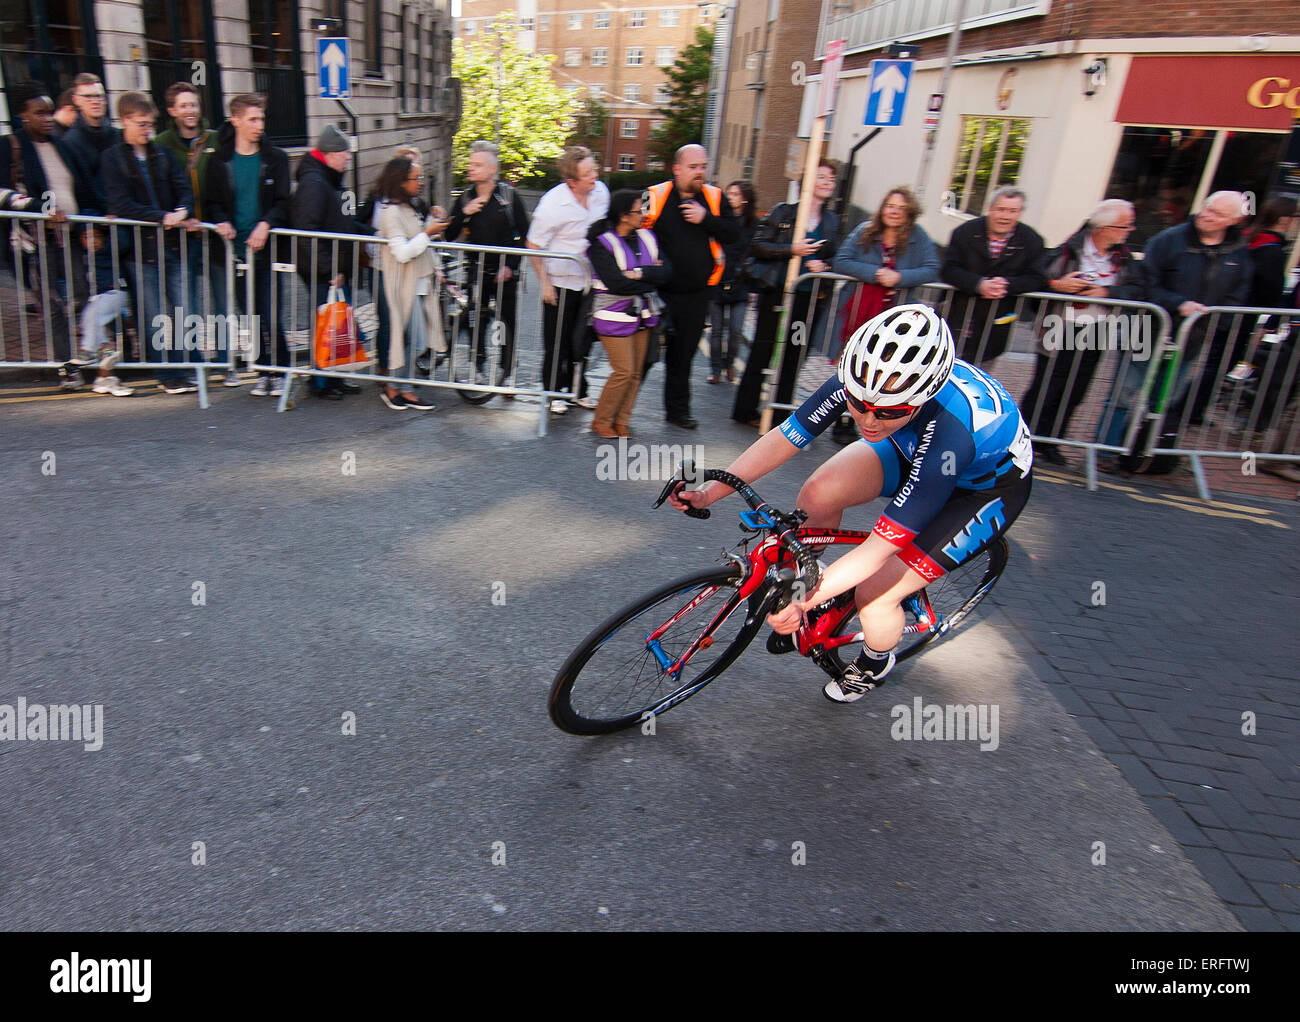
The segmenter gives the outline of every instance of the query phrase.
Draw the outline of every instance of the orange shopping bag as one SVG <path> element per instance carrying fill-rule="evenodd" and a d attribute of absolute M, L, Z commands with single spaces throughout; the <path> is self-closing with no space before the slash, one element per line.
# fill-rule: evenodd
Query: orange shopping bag
<path fill-rule="evenodd" d="M 343 370 L 368 366 L 371 361 L 360 339 L 352 308 L 347 302 L 342 300 L 342 294 L 336 287 L 330 286 L 326 304 L 319 306 L 314 343 L 315 364 L 317 368 Z"/>

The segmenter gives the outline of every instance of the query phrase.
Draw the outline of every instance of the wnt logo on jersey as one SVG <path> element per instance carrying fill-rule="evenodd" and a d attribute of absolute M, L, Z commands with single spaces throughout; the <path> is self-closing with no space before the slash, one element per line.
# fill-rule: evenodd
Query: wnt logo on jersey
<path fill-rule="evenodd" d="M 983 506 L 967 524 L 959 535 L 943 548 L 943 553 L 959 564 L 975 553 L 981 545 L 990 540 L 1005 524 L 1005 507 L 1000 497 Z"/>

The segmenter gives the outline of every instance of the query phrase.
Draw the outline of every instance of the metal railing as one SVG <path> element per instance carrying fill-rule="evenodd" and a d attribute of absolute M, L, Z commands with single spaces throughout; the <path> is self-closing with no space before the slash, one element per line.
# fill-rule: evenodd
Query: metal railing
<path fill-rule="evenodd" d="M 234 277 L 229 250 L 209 223 L 191 229 L 118 218 L 70 216 L 58 223 L 44 214 L 0 212 L 0 228 L 10 236 L 12 287 L 0 288 L 0 367 L 59 368 L 72 380 L 82 369 L 97 366 L 155 370 L 163 383 L 193 375 L 201 407 L 208 407 L 206 373 L 199 367 L 214 366 L 233 373 L 244 325 L 226 316 L 232 305 Z"/>
<path fill-rule="evenodd" d="M 364 379 L 406 390 L 422 387 L 457 393 L 476 403 L 495 395 L 539 401 L 538 435 L 546 435 L 550 402 L 578 394 L 585 355 L 574 357 L 573 340 L 583 324 L 584 293 L 558 288 L 556 306 L 544 307 L 540 332 L 535 314 L 520 321 L 518 299 L 525 278 L 523 264 L 506 279 L 492 267 L 526 257 L 566 261 L 586 268 L 585 260 L 572 254 L 510 247 L 431 243 L 436 268 L 426 294 L 412 294 L 411 313 L 418 307 L 425 311 L 425 326 L 403 312 L 394 316 L 384 276 L 406 272 L 398 264 L 384 270 L 385 239 L 370 236 L 278 229 L 271 232 L 266 252 L 249 256 L 249 307 L 258 312 L 268 306 L 271 329 L 283 332 L 284 346 L 268 360 L 268 344 L 258 346 L 259 358 L 249 367 L 261 373 L 287 372 L 288 383 L 280 397 L 279 410 L 294 408 L 293 382 Z M 367 364 L 359 368 L 321 368 L 314 349 L 317 321 L 332 284 L 341 286 L 341 295 L 356 311 Z M 251 290 L 268 264 L 275 286 L 263 286 L 261 302 Z M 417 271 L 412 267 L 411 289 L 419 290 Z M 393 297 L 402 298 L 400 282 L 392 288 Z"/>
<path fill-rule="evenodd" d="M 1201 459 L 1213 457 L 1255 461 L 1300 462 L 1300 416 L 1295 416 L 1300 361 L 1300 309 L 1250 308 L 1215 306 L 1196 312 L 1182 320 L 1172 338 L 1166 337 L 1158 354 L 1159 374 L 1151 373 L 1147 389 L 1155 392 L 1155 399 L 1147 406 L 1142 457 L 1188 457 L 1200 496 L 1208 500 L 1211 494 Z"/>

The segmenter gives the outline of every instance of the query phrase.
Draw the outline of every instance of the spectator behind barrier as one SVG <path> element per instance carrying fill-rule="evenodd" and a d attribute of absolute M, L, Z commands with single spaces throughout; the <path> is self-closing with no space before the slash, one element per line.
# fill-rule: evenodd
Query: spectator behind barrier
<path fill-rule="evenodd" d="M 596 436 L 609 439 L 630 436 L 629 421 L 638 394 L 650 331 L 658 325 L 662 304 L 654 290 L 672 277 L 672 266 L 659 254 L 658 241 L 653 232 L 639 228 L 644 216 L 643 197 L 639 191 L 621 190 L 612 195 L 608 216 L 596 222 L 589 231 L 589 257 L 594 273 L 592 326 L 608 356 L 611 371 L 594 413 L 591 429 Z"/>
<path fill-rule="evenodd" d="M 216 150 L 205 168 L 206 213 L 227 244 L 233 244 L 236 262 L 243 262 L 250 251 L 253 255 L 254 306 L 248 307 L 247 283 L 241 274 L 234 283 L 235 304 L 246 315 L 257 313 L 255 323 L 259 331 L 257 361 L 285 367 L 291 363 L 287 345 L 278 317 L 272 317 L 272 264 L 275 254 L 267 249 L 271 229 L 289 227 L 290 184 L 288 155 L 265 137 L 265 98 L 252 94 L 240 94 L 229 102 L 230 117 L 216 133 Z M 264 374 L 250 391 L 251 396 L 279 395 L 284 384 L 283 375 Z M 217 248 L 212 253 L 213 287 L 225 289 L 224 252 Z M 226 378 L 227 385 L 238 385 L 238 373 L 232 370 Z"/>
<path fill-rule="evenodd" d="M 456 197 L 452 205 L 447 236 L 450 240 L 476 245 L 523 248 L 531 224 L 521 197 L 513 187 L 498 180 L 499 164 L 496 145 L 485 141 L 475 141 L 471 146 L 467 172 L 469 186 Z M 475 312 L 474 362 L 476 382 L 481 382 L 486 365 L 491 334 L 488 323 L 500 322 L 504 331 L 496 383 L 502 384 L 513 366 L 517 311 L 516 292 L 522 255 L 502 257 L 491 253 L 469 253 L 467 261 L 467 278 L 471 309 Z"/>
<path fill-rule="evenodd" d="M 1046 283 L 1040 268 L 1045 242 L 1035 230 L 1020 222 L 1026 196 L 1021 189 L 1004 185 L 992 192 L 986 214 L 958 226 L 951 236 L 942 265 L 941 279 L 956 288 L 946 317 L 958 346 L 958 357 L 969 362 L 979 362 L 985 368 L 1007 349 L 1016 313 L 1015 295 L 1042 289 Z"/>
<path fill-rule="evenodd" d="M 108 105 L 106 90 L 101 80 L 93 73 L 80 73 L 73 80 L 73 100 L 78 110 L 78 115 L 72 126 L 68 128 L 63 139 L 76 154 L 93 179 L 99 177 L 100 161 L 105 151 L 121 142 L 121 133 L 112 126 L 107 115 Z"/>
<path fill-rule="evenodd" d="M 420 165 L 404 155 L 391 159 L 383 169 L 375 192 L 382 203 L 379 215 L 379 236 L 389 242 L 381 248 L 382 276 L 389 317 L 389 349 L 385 357 L 390 375 L 416 376 L 416 358 L 430 346 L 439 352 L 446 351 L 436 277 L 437 265 L 434 253 L 429 247 L 432 238 L 441 236 L 449 221 L 420 215 L 412 202 L 420 193 L 424 179 Z M 385 384 L 380 397 L 393 410 L 417 409 L 430 410 L 435 406 L 409 389 L 401 392 L 394 384 Z"/>
<path fill-rule="evenodd" d="M 1018 403 L 1032 433 L 1064 438 L 1074 414 L 1083 400 L 1106 351 L 1104 318 L 1111 310 L 1104 306 L 1078 302 L 1048 306 L 1052 319 L 1044 319 L 1045 333 L 1040 336 L 1033 381 Z M 1137 224 L 1134 204 L 1122 199 L 1107 199 L 1100 202 L 1084 225 L 1046 258 L 1045 272 L 1050 290 L 1083 298 L 1141 299 L 1143 289 L 1139 271 L 1126 242 Z M 1066 464 L 1058 445 L 1034 442 L 1036 456 L 1057 465 Z M 1131 351 L 1141 368 L 1152 352 Z"/>
<path fill-rule="evenodd" d="M 322 130 L 313 149 L 302 157 L 296 172 L 297 185 L 290 202 L 290 223 L 295 230 L 343 234 L 373 235 L 371 229 L 343 211 L 343 175 L 351 159 L 351 140 L 330 123 Z M 331 285 L 339 289 L 344 301 L 351 300 L 347 284 L 356 264 L 356 245 L 344 241 L 300 239 L 298 243 L 297 271 L 307 285 L 316 309 L 326 303 Z M 318 396 L 339 400 L 347 393 L 359 393 L 360 385 L 335 377 L 313 377 L 310 390 Z"/>
<path fill-rule="evenodd" d="M 1199 212 L 1191 219 L 1159 233 L 1148 242 L 1141 268 L 1148 299 L 1170 311 L 1175 335 L 1184 319 L 1211 306 L 1245 306 L 1253 281 L 1253 260 L 1238 226 L 1244 215 L 1244 198 L 1240 192 L 1220 191 L 1208 196 Z M 1232 330 L 1232 317 L 1221 317 L 1210 342 L 1208 358 L 1193 400 L 1189 423 L 1200 425 L 1217 380 L 1223 376 L 1224 353 Z M 1209 323 L 1207 319 L 1187 340 L 1171 407 L 1167 410 L 1176 422 L 1180 417 L 1191 385 L 1190 375 L 1200 357 Z M 1230 368 L 1236 358 L 1226 361 Z"/>
<path fill-rule="evenodd" d="M 178 232 L 192 218 L 194 201 L 187 174 L 169 152 L 150 140 L 158 112 L 151 98 L 142 92 L 126 92 L 118 100 L 118 116 L 123 126 L 121 142 L 104 150 L 100 162 L 100 179 L 108 214 L 122 218 L 161 223 L 163 230 L 162 245 L 154 230 L 139 229 L 138 241 L 122 268 L 131 284 L 136 304 L 136 321 L 143 360 L 171 364 L 186 362 L 184 319 L 175 322 L 175 309 L 186 310 Z M 198 390 L 191 371 L 177 369 L 159 369 L 156 378 L 168 394 L 181 394 Z M 159 306 L 160 287 L 165 295 L 166 306 Z"/>
<path fill-rule="evenodd" d="M 739 232 L 735 241 L 724 245 L 725 266 L 710 312 L 710 354 L 711 372 L 706 382 L 718 384 L 724 375 L 728 382 L 735 382 L 734 361 L 742 355 L 742 344 L 748 341 L 744 333 L 745 320 L 749 307 L 750 290 L 742 270 L 758 225 L 756 196 L 752 183 L 748 181 L 733 181 L 723 193 L 739 224 Z"/>
<path fill-rule="evenodd" d="M 918 220 L 923 210 L 914 192 L 908 186 L 900 185 L 885 194 L 874 217 L 860 224 L 844 241 L 834 259 L 833 268 L 835 272 L 854 277 L 863 282 L 855 288 L 844 288 L 832 336 L 839 345 L 845 343 L 857 328 L 896 302 L 898 291 L 931 283 L 939 278 L 940 265 L 937 250 Z M 833 429 L 833 438 L 842 443 L 858 439 L 859 433 L 850 416 L 843 414 Z M 837 349 L 827 354 L 839 356 Z"/>
<path fill-rule="evenodd" d="M 587 330 L 579 321 L 590 278 L 589 265 L 586 261 L 588 229 L 609 211 L 609 191 L 598 179 L 597 161 L 587 148 L 578 146 L 566 150 L 558 166 L 565 181 L 546 192 L 535 208 L 525 245 L 530 249 L 568 253 L 583 257 L 578 261 L 530 257 L 542 294 L 544 358 L 542 373 L 545 390 L 569 392 L 572 403 L 593 408 L 597 403 L 586 396 L 585 353 L 574 350 L 574 336 L 577 329 Z M 566 413 L 569 402 L 553 398 L 549 410 L 556 415 Z"/>
<path fill-rule="evenodd" d="M 734 421 L 756 427 L 760 421 L 763 373 L 772 359 L 785 298 L 786 266 L 793 255 L 801 258 L 798 274 L 829 272 L 841 236 L 839 217 L 825 205 L 835 192 L 838 165 L 824 159 L 818 166 L 803 238 L 797 240 L 792 237 L 798 210 L 797 204 L 778 203 L 756 230 L 751 248 L 757 261 L 780 268 L 765 279 L 775 278 L 775 286 L 758 294 L 758 314 L 753 345 L 738 390 L 732 413 Z M 790 405 L 801 361 L 813 343 L 813 281 L 797 284 L 787 322 L 787 339 L 794 339 L 802 330 L 803 344 L 788 343 L 783 353 L 773 401 Z M 824 315 L 831 287 L 822 282 L 816 292 L 820 300 L 818 313 Z"/>
<path fill-rule="evenodd" d="M 690 412 L 690 369 L 709 311 L 715 285 L 721 280 L 725 266 L 724 246 L 735 241 L 740 230 L 735 215 L 717 187 L 705 183 L 708 155 L 702 146 L 690 144 L 677 149 L 672 167 L 672 179 L 649 187 L 643 227 L 654 230 L 664 257 L 674 268 L 674 277 L 659 289 L 668 311 L 669 329 L 665 339 L 665 379 L 664 402 L 667 421 L 682 428 L 695 429 L 699 424 Z"/>
<path fill-rule="evenodd" d="M 73 355 L 68 310 L 74 314 L 87 297 L 86 268 L 83 246 L 73 244 L 67 254 L 71 264 L 71 280 L 66 279 L 62 224 L 69 215 L 96 215 L 103 211 L 102 200 L 84 164 L 67 142 L 51 139 L 53 105 L 40 83 L 28 82 L 13 85 L 7 97 L 18 122 L 12 135 L 0 139 L 0 190 L 7 192 L 10 206 L 19 201 L 13 194 L 20 191 L 34 197 L 36 212 L 43 208 L 47 195 L 52 197 L 51 220 L 11 224 L 9 228 L 19 279 L 26 279 L 48 320 L 53 360 L 65 363 L 60 372 L 63 389 L 77 390 L 83 381 L 71 360 Z"/>

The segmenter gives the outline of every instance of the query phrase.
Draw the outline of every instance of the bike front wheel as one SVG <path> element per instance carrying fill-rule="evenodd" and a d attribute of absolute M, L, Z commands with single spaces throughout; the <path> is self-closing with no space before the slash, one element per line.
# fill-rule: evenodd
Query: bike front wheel
<path fill-rule="evenodd" d="M 548 707 L 551 720 L 564 731 L 580 735 L 603 734 L 626 728 L 666 711 L 697 692 L 729 667 L 754 637 L 764 622 L 757 612 L 765 589 L 761 587 L 745 600 L 739 595 L 743 579 L 741 567 L 733 565 L 680 578 L 607 619 L 578 646 L 559 670 L 551 690 Z"/>
<path fill-rule="evenodd" d="M 896 660 L 900 662 L 917 654 L 933 642 L 952 632 L 990 591 L 1004 570 L 1008 559 L 1008 548 L 1005 538 L 999 536 L 983 550 L 925 588 L 931 608 L 938 618 L 927 627 L 921 627 L 913 610 L 905 604 L 905 631 L 895 651 Z M 859 653 L 859 644 L 852 643 L 828 651 L 832 659 L 843 669 Z M 858 629 L 856 616 L 850 614 L 835 634 L 846 634 Z"/>

